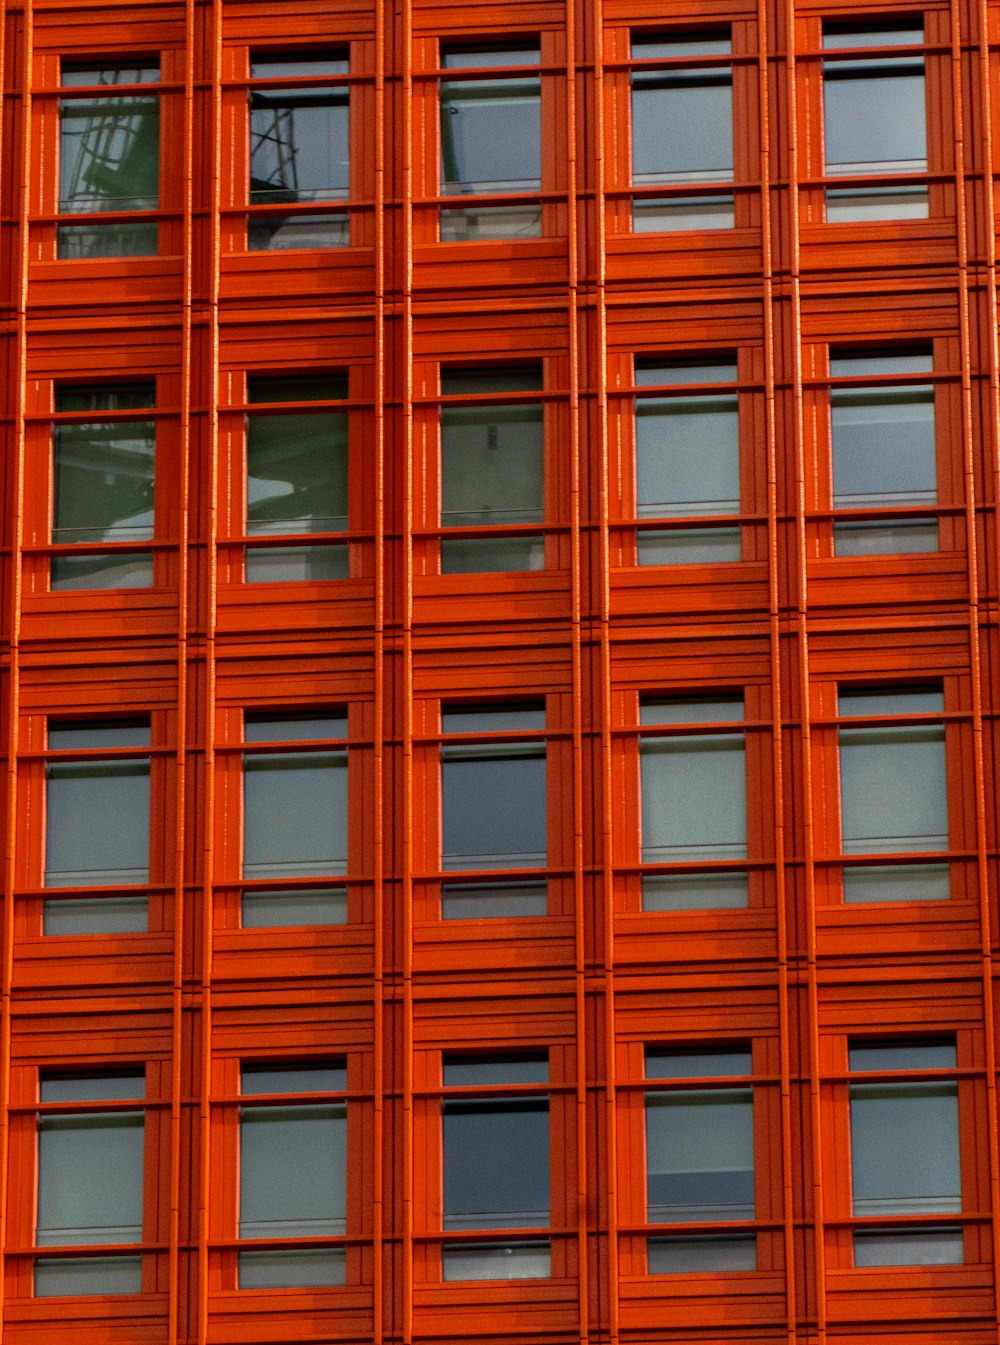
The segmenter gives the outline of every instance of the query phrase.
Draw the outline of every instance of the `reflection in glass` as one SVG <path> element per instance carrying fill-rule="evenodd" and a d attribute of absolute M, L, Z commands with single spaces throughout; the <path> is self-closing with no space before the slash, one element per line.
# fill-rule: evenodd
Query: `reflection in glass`
<path fill-rule="evenodd" d="M 56 423 L 53 433 L 53 543 L 88 545 L 102 541 L 122 542 L 151 540 L 154 534 L 155 421 L 151 419 Z M 152 563 L 150 553 L 96 553 L 88 550 L 86 556 L 53 556 L 51 563 L 51 587 L 63 589 L 148 586 L 152 581 Z M 123 411 L 155 405 L 154 386 L 139 384 L 113 387 L 57 389 L 55 403 L 56 412 Z"/>
<path fill-rule="evenodd" d="M 485 406 L 443 406 L 441 412 L 441 522 L 443 527 L 538 523 L 543 519 L 544 485 L 544 440 L 543 409 L 540 403 Z M 541 536 L 514 536 L 493 539 L 441 538 L 441 567 L 443 573 L 467 573 L 541 568 L 545 555 Z M 542 386 L 540 369 L 443 372 L 442 393 L 447 396 L 536 391 Z"/>
<path fill-rule="evenodd" d="M 441 191 L 443 195 L 466 195 L 539 191 L 541 184 L 541 87 L 539 77 L 523 76 L 508 79 L 444 80 L 441 85 Z M 455 237 L 487 238 L 537 236 L 541 230 L 541 217 L 536 208 L 494 211 L 484 208 L 462 221 L 463 212 L 442 212 L 442 241 Z M 533 65 L 541 59 L 537 47 L 499 49 L 444 49 L 441 64 L 447 69 Z"/>

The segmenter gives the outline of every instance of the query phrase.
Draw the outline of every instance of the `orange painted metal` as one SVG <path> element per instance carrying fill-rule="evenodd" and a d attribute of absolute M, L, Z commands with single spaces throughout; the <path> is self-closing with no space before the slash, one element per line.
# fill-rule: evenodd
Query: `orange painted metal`
<path fill-rule="evenodd" d="M 0 1335 L 6 1345 L 73 1345 L 491 1341 L 536 1345 L 985 1345 L 1000 1342 L 1000 1157 L 996 1077 L 1000 736 L 1000 369 L 995 219 L 1000 0 L 865 3 L 815 0 L 397 0 L 133 0 L 104 7 L 68 0 L 0 0 L 0 245 L 3 251 L 2 673 L 4 892 L 0 978 Z M 846 1042 L 861 1037 L 954 1036 L 958 1043 L 966 1264 L 875 1269 L 853 1267 Z M 739 1043 L 754 1046 L 760 1270 L 741 1274 L 649 1276 L 645 1264 L 644 1047 Z M 48 1300 L 32 1296 L 38 1070 L 103 1068 L 146 1063 L 150 1088 L 143 1295 Z M 442 1282 L 440 1091 L 442 1052 L 550 1050 L 554 1276 L 537 1282 Z M 304 1290 L 237 1289 L 239 1062 L 333 1057 L 348 1061 L 350 1136 L 346 1285 Z M 838 684 L 943 683 L 955 893 L 948 903 L 845 904 L 839 886 Z M 150 934 L 59 938 L 42 934 L 46 719 L 151 714 L 154 850 Z M 548 710 L 549 916 L 502 921 L 441 919 L 439 744 L 442 702 L 544 698 Z M 744 910 L 643 912 L 637 714 L 640 695 L 701 694 L 746 690 L 751 905 Z M 322 927 L 240 928 L 242 712 L 347 707 L 351 791 L 348 923 Z M 833 555 L 827 400 L 829 348 L 934 346 L 944 473 L 941 552 L 854 560 Z M 156 586 L 145 590 L 49 591 L 50 418 L 57 385 L 155 377 L 160 458 Z M 700 566 L 635 564 L 634 361 L 736 358 L 745 454 L 741 561 Z M 243 582 L 246 376 L 347 372 L 351 428 L 350 579 L 320 583 Z M 504 574 L 440 574 L 439 370 L 521 362 L 545 369 L 546 569 Z M 929 219 L 828 224 L 822 219 L 822 20 L 888 24 L 921 12 L 926 20 L 933 205 Z M 57 260 L 59 59 L 162 54 L 163 185 L 159 257 Z M 733 31 L 737 227 L 649 234 L 631 228 L 630 33 L 699 32 Z M 286 50 L 351 51 L 350 246 L 251 252 L 245 244 L 249 59 Z M 540 238 L 439 243 L 439 113 L 440 43 L 477 46 L 538 39 L 545 113 Z"/>

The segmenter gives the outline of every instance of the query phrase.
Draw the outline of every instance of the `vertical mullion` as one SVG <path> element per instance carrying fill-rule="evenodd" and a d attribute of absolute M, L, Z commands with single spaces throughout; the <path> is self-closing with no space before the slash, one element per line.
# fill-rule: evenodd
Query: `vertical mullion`
<path fill-rule="evenodd" d="M 13 184 L 18 193 L 16 267 L 9 281 L 9 296 L 16 313 L 13 333 L 5 338 L 5 367 L 15 394 L 7 432 L 13 469 L 7 484 L 11 534 L 9 552 L 9 669 L 4 704 L 6 760 L 4 818 L 6 826 L 0 979 L 0 1246 L 8 1246 L 10 1197 L 9 1170 L 12 1051 L 12 998 L 15 930 L 14 892 L 16 881 L 18 814 L 18 759 L 20 744 L 21 690 L 20 644 L 22 612 L 24 512 L 19 506 L 24 497 L 27 315 L 31 168 L 32 70 L 34 55 L 34 0 L 23 0 L 23 59 L 20 94 L 21 124 L 20 181 Z M 9 14 L 4 0 L 0 9 L 0 56 L 6 68 Z M 4 114 L 0 127 L 9 129 L 12 96 L 0 79 L 0 108 Z M 0 1267 L 0 1324 L 6 1307 L 8 1260 L 2 1256 Z"/>

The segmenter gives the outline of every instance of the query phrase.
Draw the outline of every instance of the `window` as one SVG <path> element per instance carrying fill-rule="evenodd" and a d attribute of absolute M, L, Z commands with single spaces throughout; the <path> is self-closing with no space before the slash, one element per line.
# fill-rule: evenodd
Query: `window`
<path fill-rule="evenodd" d="M 745 734 L 732 728 L 744 716 L 743 697 L 727 695 L 719 698 L 643 699 L 640 703 L 640 726 L 659 731 L 643 734 L 640 749 L 641 799 L 641 856 L 643 864 L 655 865 L 657 869 L 642 876 L 644 910 L 706 909 L 747 906 L 747 872 L 730 867 L 714 868 L 716 862 L 747 859 Z M 729 731 L 713 731 L 717 724 Z"/>
<path fill-rule="evenodd" d="M 149 719 L 112 721 L 50 721 L 48 727 L 48 760 L 46 766 L 46 841 L 44 883 L 46 888 L 139 886 L 148 883 L 150 819 Z M 147 895 L 143 893 L 104 897 L 52 899 L 43 902 L 44 933 L 59 934 L 145 932 L 147 928 Z"/>
<path fill-rule="evenodd" d="M 350 73 L 347 54 L 324 53 L 304 55 L 286 54 L 252 56 L 249 97 L 250 139 L 248 245 L 251 250 L 338 246 L 349 244 L 349 214 L 345 211 L 317 211 L 311 203 L 347 200 L 349 195 L 350 89 L 344 78 Z"/>
<path fill-rule="evenodd" d="M 948 864 L 906 861 L 885 865 L 852 865 L 846 857 L 872 854 L 903 855 L 945 851 L 948 847 L 948 814 L 944 727 L 929 717 L 942 715 L 943 697 L 940 686 L 865 689 L 842 687 L 839 694 L 840 719 L 861 719 L 874 722 L 839 728 L 839 740 L 844 900 L 850 902 L 947 899 L 950 889 Z"/>
<path fill-rule="evenodd" d="M 858 511 L 934 505 L 937 501 L 934 390 L 932 383 L 891 383 L 883 387 L 868 381 L 883 376 L 932 374 L 932 357 L 930 351 L 830 353 L 831 380 L 852 380 L 830 388 L 830 423 L 834 509 Z M 842 519 L 834 521 L 834 550 L 838 557 L 938 551 L 938 527 L 936 519 L 908 513 L 904 518 Z"/>
<path fill-rule="evenodd" d="M 444 917 L 542 915 L 546 914 L 546 885 L 543 876 L 496 882 L 481 876 L 475 871 L 542 868 L 547 862 L 547 802 L 545 741 L 532 736 L 545 730 L 545 709 L 539 705 L 484 705 L 443 707 L 441 762 L 442 864 L 444 871 L 468 871 L 461 882 L 442 885 L 442 912 Z"/>
<path fill-rule="evenodd" d="M 853 1237 L 855 1266 L 962 1264 L 963 1258 L 962 1228 L 950 1226 L 940 1217 L 962 1211 L 958 1126 L 958 1091 L 951 1073 L 957 1065 L 954 1041 L 860 1041 L 849 1044 L 849 1070 L 872 1080 L 850 1085 L 850 1114 L 853 1214 L 866 1222 L 856 1225 Z M 877 1218 L 905 1216 L 939 1216 L 935 1221 L 922 1218 L 917 1225 L 877 1228 Z M 914 1080 L 892 1077 L 902 1073 L 926 1071 L 939 1076 Z"/>
<path fill-rule="evenodd" d="M 539 74 L 530 69 L 540 64 L 539 45 L 514 43 L 502 46 L 442 46 L 441 67 L 447 74 L 440 85 L 441 196 L 483 197 L 473 205 L 440 208 L 440 241 L 534 237 L 541 235 L 542 215 L 537 197 L 541 187 L 541 84 Z M 493 203 L 490 198 L 511 194 L 533 198 L 515 203 Z M 480 71 L 479 76 L 468 77 L 466 72 Z"/>
<path fill-rule="evenodd" d="M 441 371 L 441 391 L 446 400 L 441 409 L 441 525 L 441 571 L 446 574 L 534 570 L 544 565 L 544 540 L 541 534 L 524 530 L 524 525 L 541 524 L 544 514 L 544 431 L 542 402 L 511 398 L 542 391 L 542 373 L 538 365 L 514 369 Z M 468 529 L 505 529 L 486 537 L 463 535 Z M 491 404 L 486 400 L 493 395 L 505 399 Z"/>
<path fill-rule="evenodd" d="M 343 885 L 296 884 L 297 879 L 346 875 L 348 850 L 348 769 L 346 713 L 309 716 L 246 715 L 245 722 L 243 849 L 243 877 L 249 880 L 282 880 L 281 887 L 266 882 L 243 889 L 243 927 L 267 927 L 306 923 L 342 923 L 346 918 L 346 891 Z M 338 749 L 314 746 L 339 739 Z M 268 744 L 264 750 L 254 749 L 256 744 Z"/>
<path fill-rule="evenodd" d="M 53 438 L 52 513 L 52 544 L 63 549 L 52 554 L 49 583 L 53 590 L 148 587 L 154 580 L 152 552 L 135 545 L 153 540 L 155 527 L 154 508 L 156 424 L 149 412 L 156 404 L 154 383 L 56 388 Z"/>
<path fill-rule="evenodd" d="M 549 1102 L 539 1086 L 548 1084 L 547 1056 L 472 1057 L 444 1056 L 442 1081 L 446 1090 L 462 1090 L 458 1096 L 446 1094 L 443 1103 L 443 1226 L 446 1234 L 497 1229 L 529 1230 L 535 1235 L 526 1239 L 446 1241 L 442 1249 L 443 1277 L 446 1281 L 546 1278 L 550 1275 L 550 1241 L 536 1235 L 550 1227 Z M 484 1085 L 491 1089 L 487 1097 L 475 1095 Z M 528 1094 L 517 1091 L 530 1086 Z"/>
<path fill-rule="evenodd" d="M 246 418 L 246 532 L 251 541 L 245 552 L 246 582 L 310 581 L 346 578 L 348 574 L 348 544 L 312 539 L 312 535 L 340 534 L 348 529 L 348 411 L 316 408 L 318 404 L 341 401 L 349 395 L 345 375 L 313 377 L 275 378 L 254 377 L 248 378 L 248 403 L 273 405 L 274 409 L 252 411 Z M 268 545 L 255 539 L 268 538 L 293 539 L 306 535 L 309 540 L 289 545 Z"/>
<path fill-rule="evenodd" d="M 319 1065 L 243 1065 L 241 1096 L 262 1101 L 240 1105 L 240 1199 L 239 1236 L 241 1241 L 267 1240 L 268 1247 L 239 1250 L 239 1288 L 264 1289 L 342 1285 L 345 1281 L 347 1137 L 346 1069 L 342 1062 Z M 306 1240 L 339 1240 L 334 1245 L 293 1245 Z"/>
<path fill-rule="evenodd" d="M 126 63 L 80 63 L 64 60 L 61 67 L 60 132 L 59 213 L 86 216 L 78 223 L 57 226 L 57 249 L 59 258 L 150 256 L 158 251 L 158 226 L 154 218 L 128 218 L 140 212 L 156 211 L 159 204 L 159 100 L 154 87 L 160 76 L 158 62 L 144 59 Z"/>
<path fill-rule="evenodd" d="M 35 1262 L 34 1290 L 36 1297 L 139 1293 L 142 1288 L 142 1260 L 138 1251 L 123 1254 L 118 1248 L 143 1243 L 144 1096 L 146 1083 L 142 1071 L 119 1074 L 41 1075 L 38 1127 L 38 1180 L 36 1248 L 86 1247 L 88 1253 L 69 1257 L 37 1257 Z M 98 1254 L 97 1247 L 113 1247 L 113 1254 Z M 98 1110 L 87 1109 L 93 1103 L 101 1104 Z M 65 1104 L 81 1104 L 68 1111 Z"/>
<path fill-rule="evenodd" d="M 925 39 L 920 21 L 908 18 L 905 26 L 880 28 L 824 24 L 822 45 L 827 53 L 866 48 L 885 48 L 882 52 L 851 58 L 828 55 L 823 64 L 826 176 L 846 179 L 872 177 L 883 179 L 928 172 L 927 151 L 924 60 L 921 53 L 901 53 L 893 48 L 920 46 Z M 843 186 L 826 187 L 826 215 L 830 222 L 927 218 L 929 198 L 926 184 L 882 182 L 875 186 L 846 182 Z"/>
<path fill-rule="evenodd" d="M 752 1221 L 756 1216 L 752 1090 L 745 1081 L 753 1073 L 749 1049 L 729 1048 L 696 1052 L 651 1048 L 646 1051 L 646 1078 L 673 1086 L 646 1091 L 647 1223 L 675 1225 Z M 649 1273 L 685 1273 L 711 1271 L 744 1271 L 756 1269 L 756 1240 L 752 1231 L 698 1232 L 650 1236 L 647 1244 Z M 684 1085 L 691 1079 L 711 1081 L 708 1087 L 694 1089 Z"/>
<path fill-rule="evenodd" d="M 736 384 L 737 374 L 735 360 L 695 362 L 637 363 L 635 374 L 636 387 L 665 389 L 669 396 L 640 394 L 635 403 L 636 513 L 638 519 L 690 519 L 737 514 L 740 509 L 740 464 L 738 399 L 735 391 L 701 392 L 696 385 Z M 739 561 L 742 555 L 740 527 L 689 526 L 666 529 L 640 529 L 637 536 L 637 561 L 645 565 L 682 564 Z"/>
<path fill-rule="evenodd" d="M 704 33 L 634 34 L 630 50 L 635 65 L 632 72 L 632 179 L 637 192 L 633 204 L 633 228 L 635 232 L 726 228 L 735 225 L 733 189 L 701 191 L 700 184 L 732 184 L 734 171 L 733 98 L 730 34 L 718 30 Z"/>

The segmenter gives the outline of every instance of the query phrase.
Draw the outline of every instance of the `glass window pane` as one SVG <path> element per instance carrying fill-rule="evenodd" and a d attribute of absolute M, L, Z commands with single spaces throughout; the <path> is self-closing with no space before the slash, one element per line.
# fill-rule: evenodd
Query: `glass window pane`
<path fill-rule="evenodd" d="M 43 1246 L 138 1242 L 142 1240 L 143 1148 L 143 1117 L 141 1113 L 41 1116 L 38 1123 L 38 1178 L 37 1245 Z"/>
<path fill-rule="evenodd" d="M 870 46 L 879 47 L 906 45 L 921 45 L 924 41 L 923 25 L 914 17 L 906 16 L 906 26 L 890 27 L 871 25 L 824 23 L 822 44 L 825 49 L 841 49 Z"/>
<path fill-rule="evenodd" d="M 826 170 L 828 174 L 853 174 L 927 171 L 927 154 L 923 59 L 896 60 L 891 62 L 866 61 L 829 63 L 824 71 Z"/>
<path fill-rule="evenodd" d="M 739 510 L 740 496 L 738 410 L 736 397 L 716 396 L 655 401 L 639 400 L 635 408 L 637 517 L 682 517 L 686 515 L 731 513 Z"/>
<path fill-rule="evenodd" d="M 50 750 L 57 751 L 146 747 L 150 745 L 150 725 L 147 719 L 134 720 L 98 721 L 50 721 L 47 730 L 47 742 Z"/>
<path fill-rule="evenodd" d="M 139 896 L 118 898 L 88 898 L 84 900 L 43 901 L 43 934 L 47 936 L 102 935 L 148 932 L 148 898 Z"/>
<path fill-rule="evenodd" d="M 838 692 L 838 711 L 841 716 L 863 716 L 939 714 L 944 710 L 943 692 L 940 686 L 897 686 L 885 688 L 840 688 Z"/>
<path fill-rule="evenodd" d="M 663 911 L 705 909 L 732 909 L 745 908 L 748 904 L 748 884 L 746 874 L 734 874 L 727 872 L 715 874 L 647 874 L 642 876 L 642 910 L 647 911 Z"/>
<path fill-rule="evenodd" d="M 279 55 L 251 53 L 251 79 L 268 79 L 347 76 L 349 72 L 349 57 L 345 53 L 333 52 L 326 53 L 311 52 L 301 56 L 289 53 Z"/>
<path fill-rule="evenodd" d="M 463 1229 L 543 1226 L 549 1222 L 549 1135 L 548 1102 L 544 1099 L 459 1101 L 445 1103 L 443 1121 L 444 1171 L 444 1228 Z"/>
<path fill-rule="evenodd" d="M 541 404 L 514 406 L 443 407 L 441 414 L 441 460 L 442 526 L 532 523 L 543 521 L 543 413 Z"/>
<path fill-rule="evenodd" d="M 41 1103 L 57 1103 L 87 1101 L 105 1101 L 142 1099 L 145 1095 L 145 1076 L 143 1070 L 125 1074 L 61 1075 L 43 1075 L 40 1080 L 39 1093 Z"/>
<path fill-rule="evenodd" d="M 745 747 L 742 735 L 649 740 L 641 744 L 642 840 L 643 862 L 666 862 L 686 859 L 741 858 L 746 857 L 746 790 Z"/>
<path fill-rule="evenodd" d="M 443 195 L 537 190 L 541 183 L 540 80 L 526 77 L 508 80 L 445 81 L 441 86 L 441 178 Z M 494 65 L 499 61 L 486 59 L 488 53 L 465 51 L 460 61 L 458 51 L 443 53 L 445 65 L 471 67 L 468 62 Z M 519 51 L 510 53 L 517 64 L 537 63 L 537 52 Z"/>
<path fill-rule="evenodd" d="M 346 1210 L 346 1104 L 307 1105 L 241 1109 L 240 1146 L 240 1238 L 337 1236 L 345 1232 Z"/>
<path fill-rule="evenodd" d="M 842 841 L 845 854 L 936 850 L 948 848 L 948 821 L 944 730 L 936 727 L 840 730 Z"/>
<path fill-rule="evenodd" d="M 79 424 L 57 424 L 54 431 L 53 543 L 90 543 L 102 541 L 144 541 L 154 536 L 155 423 L 151 421 Z"/>
<path fill-rule="evenodd" d="M 508 883 L 469 885 L 445 883 L 441 886 L 442 919 L 502 919 L 532 917 L 543 917 L 547 915 L 547 887 L 545 883 Z"/>
<path fill-rule="evenodd" d="M 894 901 L 947 900 L 950 896 L 950 871 L 948 865 L 927 864 L 886 866 L 845 866 L 843 873 L 843 896 L 845 903 L 860 903 Z"/>
<path fill-rule="evenodd" d="M 244 878 L 309 876 L 347 871 L 348 763 L 346 751 L 325 753 L 269 754 L 247 757 L 244 764 Z"/>
<path fill-rule="evenodd" d="M 91 211 L 119 211 L 156 209 L 159 198 L 159 101 L 157 97 L 134 94 L 117 97 L 107 96 L 62 100 L 60 107 L 60 212 Z"/>
<path fill-rule="evenodd" d="M 733 130 L 732 79 L 728 68 L 705 70 L 636 71 L 633 75 L 632 114 L 633 182 L 636 186 L 669 183 L 727 181 L 733 177 Z"/>
<path fill-rule="evenodd" d="M 830 378 L 869 377 L 887 375 L 933 373 L 933 352 L 928 348 L 918 349 L 904 351 L 879 349 L 852 351 L 830 351 Z"/>
<path fill-rule="evenodd" d="M 640 704 L 640 725 L 678 725 L 711 722 L 726 722 L 742 720 L 744 716 L 744 702 L 742 697 L 724 696 L 720 697 L 673 698 L 661 700 L 644 697 Z"/>
<path fill-rule="evenodd" d="M 316 1065 L 280 1064 L 243 1065 L 241 1072 L 241 1092 L 245 1095 L 333 1092 L 343 1091 L 347 1085 L 346 1067 L 341 1063 Z"/>
<path fill-rule="evenodd" d="M 442 708 L 442 730 L 444 734 L 494 733 L 544 730 L 546 726 L 544 707 L 530 704 L 513 706 L 472 705 L 466 706 L 446 706 Z"/>
<path fill-rule="evenodd" d="M 547 1055 L 509 1056 L 458 1056 L 448 1055 L 442 1063 L 442 1076 L 444 1087 L 491 1085 L 543 1084 L 549 1082 L 548 1061 Z"/>
<path fill-rule="evenodd" d="M 130 1257 L 75 1257 L 36 1261 L 34 1272 L 34 1293 L 36 1297 L 81 1296 L 140 1293 L 142 1289 L 142 1264 L 140 1256 Z"/>
<path fill-rule="evenodd" d="M 952 1213 L 961 1210 L 961 1186 L 958 1140 L 958 1102 L 956 1085 L 947 1083 L 853 1085 L 850 1106 L 852 1146 L 853 1208 L 856 1215 L 895 1215 L 911 1213 Z"/>
<path fill-rule="evenodd" d="M 346 1281 L 346 1256 L 343 1247 L 309 1248 L 257 1251 L 241 1251 L 238 1256 L 238 1283 L 240 1289 L 302 1288 L 343 1285 Z"/>
<path fill-rule="evenodd" d="M 923 1229 L 897 1229 L 890 1232 L 854 1232 L 854 1263 L 856 1267 L 939 1265 L 961 1265 L 964 1260 L 964 1237 L 961 1229 L 945 1228 Z"/>
<path fill-rule="evenodd" d="M 520 1242 L 512 1244 L 476 1243 L 465 1244 L 445 1244 L 442 1249 L 442 1268 L 444 1282 L 536 1279 L 549 1278 L 551 1274 L 551 1254 L 548 1242 Z"/>
<path fill-rule="evenodd" d="M 157 222 L 123 221 L 106 222 L 102 221 L 72 226 L 58 225 L 56 230 L 57 240 L 57 258 L 61 260 L 139 256 L 145 257 L 158 255 L 159 230 Z"/>
<path fill-rule="evenodd" d="M 294 88 L 254 88 L 250 95 L 250 182 L 249 199 L 252 204 L 279 204 L 348 198 L 349 192 L 349 88 L 298 87 Z M 289 73 L 312 73 L 294 68 Z"/>
<path fill-rule="evenodd" d="M 46 820 L 46 860 L 44 880 L 46 886 L 108 885 L 146 882 L 149 874 L 150 797 L 148 761 L 120 761 L 54 762 L 47 765 Z"/>
<path fill-rule="evenodd" d="M 498 744 L 442 748 L 442 823 L 443 867 L 447 869 L 514 868 L 546 864 L 547 859 L 546 770 L 545 748 L 541 744 L 521 743 L 505 746 Z"/>
<path fill-rule="evenodd" d="M 342 888 L 325 888 L 321 889 L 245 891 L 242 898 L 242 928 L 271 928 L 316 925 L 339 925 L 347 922 L 347 891 Z"/>
<path fill-rule="evenodd" d="M 936 502 L 936 476 L 934 394 L 931 388 L 908 387 L 860 391 L 834 390 L 831 394 L 831 432 L 833 463 L 834 503 L 836 507 L 932 503 Z"/>
<path fill-rule="evenodd" d="M 319 412 L 310 414 L 251 414 L 247 422 L 247 534 L 254 535 L 344 531 L 348 526 L 348 415 L 343 412 Z M 267 557 L 272 560 L 278 553 L 270 552 Z"/>
<path fill-rule="evenodd" d="M 752 1100 L 750 1090 L 716 1090 L 666 1094 L 649 1094 L 646 1100 L 646 1127 L 648 1178 L 648 1221 L 674 1222 L 752 1219 L 755 1211 Z"/>
<path fill-rule="evenodd" d="M 246 742 L 283 742 L 340 739 L 347 736 L 347 714 L 330 714 L 315 716 L 303 716 L 249 715 L 245 717 L 244 734 Z"/>
<path fill-rule="evenodd" d="M 686 1274 L 714 1272 L 718 1273 L 753 1271 L 757 1269 L 756 1239 L 752 1234 L 732 1237 L 704 1236 L 661 1238 L 649 1238 L 647 1242 L 648 1274 Z"/>
<path fill-rule="evenodd" d="M 650 1049 L 646 1051 L 645 1072 L 647 1078 L 663 1079 L 698 1078 L 716 1077 L 723 1078 L 750 1074 L 752 1070 L 752 1060 L 750 1051 L 745 1049 L 716 1049 L 708 1051 L 673 1051 Z"/>
<path fill-rule="evenodd" d="M 929 1069 L 954 1069 L 957 1065 L 956 1047 L 954 1041 L 938 1041 L 933 1039 L 924 1041 L 852 1042 L 849 1047 L 849 1067 L 851 1071 L 907 1071 Z"/>

